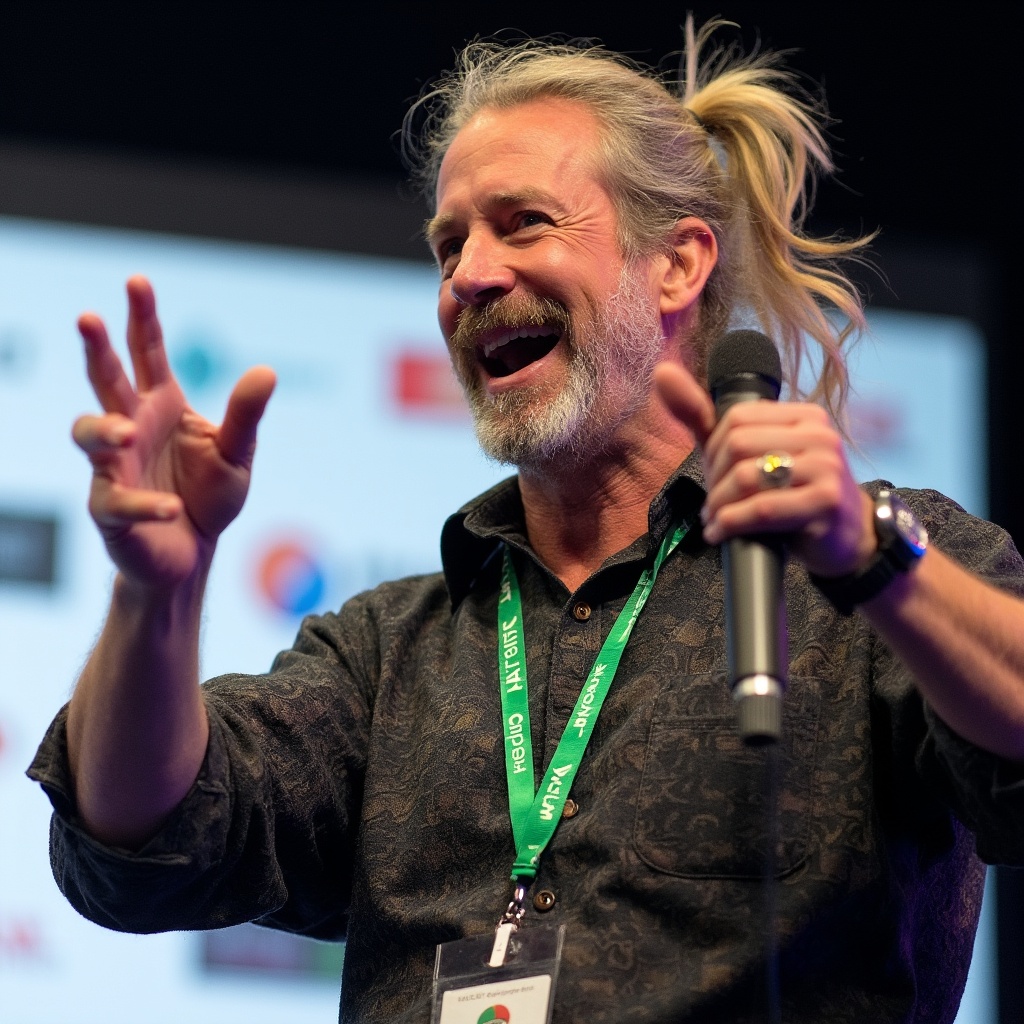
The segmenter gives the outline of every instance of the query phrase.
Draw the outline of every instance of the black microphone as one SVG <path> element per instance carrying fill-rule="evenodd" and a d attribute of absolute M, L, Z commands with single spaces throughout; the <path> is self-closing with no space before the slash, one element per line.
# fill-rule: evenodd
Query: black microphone
<path fill-rule="evenodd" d="M 785 552 L 782 536 L 769 534 L 729 539 L 722 547 L 725 593 L 727 646 L 729 683 L 738 711 L 739 733 L 748 745 L 776 742 L 781 734 L 781 706 L 787 680 L 788 653 L 785 602 L 783 587 Z M 719 420 L 735 403 L 778 398 L 782 373 L 779 354 L 773 342 L 760 332 L 739 329 L 722 336 L 713 347 L 708 362 L 709 387 Z"/>

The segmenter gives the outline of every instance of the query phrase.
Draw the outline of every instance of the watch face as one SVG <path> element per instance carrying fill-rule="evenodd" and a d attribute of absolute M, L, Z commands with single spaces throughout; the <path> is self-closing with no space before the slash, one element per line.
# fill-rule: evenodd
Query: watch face
<path fill-rule="evenodd" d="M 928 536 L 925 528 L 905 503 L 891 491 L 882 491 L 879 496 L 879 501 L 876 511 L 879 526 L 888 536 L 894 555 L 909 563 L 924 555 L 928 541 Z"/>

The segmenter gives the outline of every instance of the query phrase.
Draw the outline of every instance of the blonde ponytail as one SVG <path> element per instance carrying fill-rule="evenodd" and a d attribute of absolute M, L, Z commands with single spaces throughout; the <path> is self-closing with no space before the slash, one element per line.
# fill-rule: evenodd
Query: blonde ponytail
<path fill-rule="evenodd" d="M 737 282 L 730 291 L 734 314 L 745 305 L 764 331 L 776 339 L 783 353 L 785 374 L 792 394 L 824 404 L 838 421 L 849 389 L 843 347 L 865 324 L 860 296 L 848 278 L 836 267 L 836 260 L 856 254 L 870 239 L 811 238 L 802 232 L 817 174 L 835 170 L 821 128 L 824 112 L 796 87 L 794 76 L 780 67 L 774 54 L 739 60 L 718 50 L 702 65 L 699 53 L 719 23 L 710 23 L 695 37 L 688 17 L 683 95 L 684 105 L 709 132 L 713 146 L 719 147 L 735 204 L 732 220 L 732 272 Z M 808 337 L 818 343 L 820 356 L 815 385 L 805 397 L 798 385 Z"/>

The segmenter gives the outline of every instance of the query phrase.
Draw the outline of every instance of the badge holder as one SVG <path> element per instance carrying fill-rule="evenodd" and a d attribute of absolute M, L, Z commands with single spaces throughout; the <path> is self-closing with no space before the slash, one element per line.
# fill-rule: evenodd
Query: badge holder
<path fill-rule="evenodd" d="M 521 930 L 521 904 L 514 899 L 493 935 L 479 935 L 437 946 L 434 975 L 432 1024 L 550 1024 L 562 951 L 565 926 L 532 926 Z"/>

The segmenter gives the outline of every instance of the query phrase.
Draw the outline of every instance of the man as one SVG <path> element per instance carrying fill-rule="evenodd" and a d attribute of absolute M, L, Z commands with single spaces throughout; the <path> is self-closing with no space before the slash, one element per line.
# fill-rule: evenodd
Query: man
<path fill-rule="evenodd" d="M 807 159 L 828 159 L 810 114 L 764 65 L 747 64 L 697 84 L 694 41 L 684 97 L 608 55 L 535 46 L 471 49 L 428 120 L 423 175 L 437 190 L 428 236 L 440 268 L 439 319 L 486 451 L 517 466 L 519 475 L 460 510 L 441 537 L 445 575 L 389 583 L 331 615 L 310 619 L 268 676 L 196 683 L 202 590 L 219 534 L 241 508 L 272 371 L 254 368 L 237 385 L 219 429 L 191 413 L 166 364 L 151 288 L 142 278 L 129 281 L 131 385 L 95 316 L 81 318 L 90 377 L 104 413 L 79 419 L 73 434 L 95 466 L 90 508 L 118 570 L 108 622 L 75 690 L 32 767 L 55 803 L 54 868 L 71 902 L 105 926 L 136 930 L 221 926 L 251 919 L 325 938 L 349 935 L 341 1010 L 343 1021 L 428 1021 L 435 946 L 495 931 L 513 874 L 524 883 L 522 934 L 566 926 L 553 1021 L 738 1021 L 757 1017 L 763 945 L 758 884 L 767 827 L 758 816 L 757 765 L 738 742 L 725 683 L 720 543 L 730 537 L 776 531 L 789 539 L 790 686 L 784 709 L 777 855 L 781 997 L 785 1020 L 952 1020 L 969 960 L 985 860 L 1024 861 L 1024 609 L 1022 564 L 1005 535 L 929 491 L 903 495 L 933 536 L 925 553 L 888 533 L 878 511 L 901 510 L 886 488 L 856 486 L 831 417 L 816 403 L 737 405 L 718 423 L 702 381 L 709 341 L 739 315 L 773 326 L 792 367 L 809 331 L 825 352 L 819 398 L 833 405 L 844 384 L 838 334 L 817 307 L 824 298 L 856 320 L 860 309 L 846 281 L 807 262 L 852 248 L 801 238 L 794 224 Z M 605 673 L 606 638 L 629 618 L 633 631 Z M 789 486 L 766 487 L 766 468 L 787 466 Z M 586 747 L 562 756 L 577 731 Z M 530 842 L 543 821 L 554 831 Z"/>

